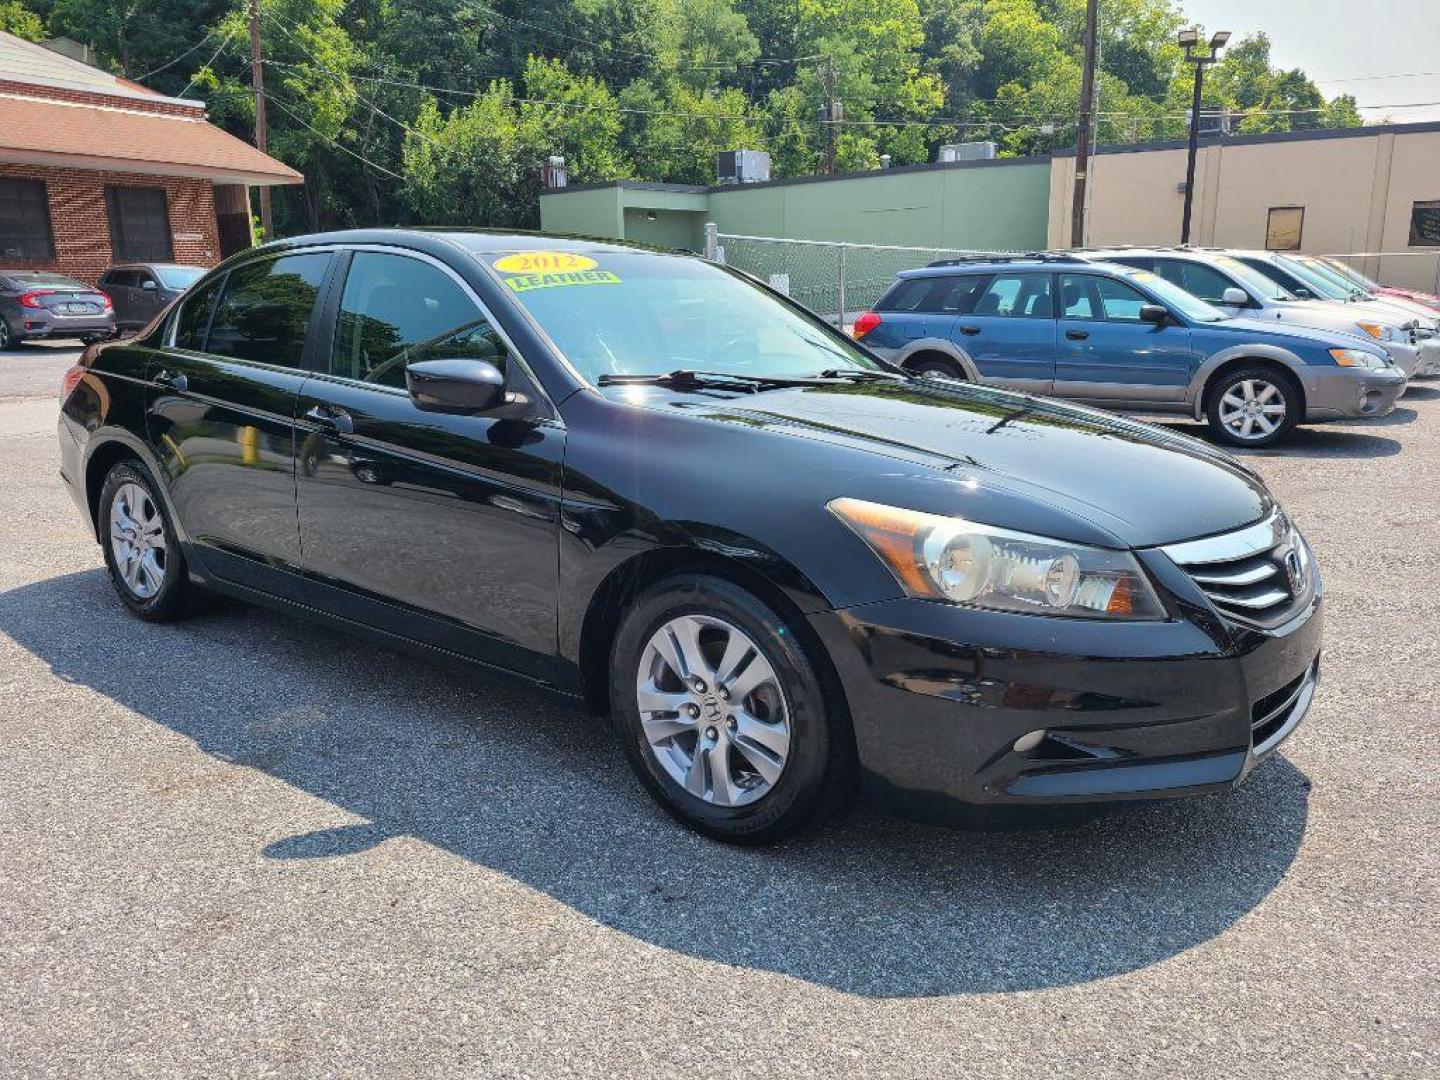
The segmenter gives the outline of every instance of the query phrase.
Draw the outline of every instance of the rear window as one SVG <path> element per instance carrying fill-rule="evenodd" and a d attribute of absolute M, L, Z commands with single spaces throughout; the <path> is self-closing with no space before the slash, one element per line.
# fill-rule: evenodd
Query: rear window
<path fill-rule="evenodd" d="M 86 285 L 72 278 L 58 274 L 42 272 L 11 272 L 6 276 L 23 286 L 38 285 L 65 287 L 80 289 L 88 289 Z"/>
<path fill-rule="evenodd" d="M 941 314 L 969 314 L 990 278 L 989 274 L 970 274 L 912 278 L 899 281 L 876 305 L 875 310 L 902 313 L 907 312 Z"/>

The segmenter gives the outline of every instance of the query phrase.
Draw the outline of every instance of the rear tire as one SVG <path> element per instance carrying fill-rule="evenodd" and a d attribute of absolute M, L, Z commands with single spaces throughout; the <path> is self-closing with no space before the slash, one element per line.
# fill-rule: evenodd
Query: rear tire
<path fill-rule="evenodd" d="M 188 569 L 167 511 L 152 476 L 137 460 L 119 461 L 107 475 L 98 500 L 97 518 L 106 565 L 113 585 L 122 602 L 138 617 L 149 622 L 166 622 L 192 614 L 201 606 L 202 591 L 189 580 Z"/>
<path fill-rule="evenodd" d="M 669 813 L 696 831 L 725 842 L 752 845 L 769 843 L 800 831 L 822 814 L 839 806 L 853 790 L 854 750 L 843 699 L 828 689 L 795 628 L 759 599 L 730 581 L 704 575 L 681 575 L 657 582 L 631 605 L 618 630 L 611 655 L 609 700 L 628 760 L 643 785 Z"/>
<path fill-rule="evenodd" d="M 23 339 L 12 331 L 4 318 L 0 315 L 0 352 L 17 349 Z"/>
<path fill-rule="evenodd" d="M 957 362 L 940 356 L 923 354 L 904 364 L 906 370 L 922 376 L 938 376 L 957 381 L 968 381 L 963 369 Z"/>
<path fill-rule="evenodd" d="M 1239 368 L 1224 375 L 1209 391 L 1206 413 L 1210 429 L 1216 440 L 1235 447 L 1262 448 L 1276 445 L 1288 437 L 1300 420 L 1303 407 L 1302 393 L 1294 378 L 1271 367 L 1256 365 Z"/>

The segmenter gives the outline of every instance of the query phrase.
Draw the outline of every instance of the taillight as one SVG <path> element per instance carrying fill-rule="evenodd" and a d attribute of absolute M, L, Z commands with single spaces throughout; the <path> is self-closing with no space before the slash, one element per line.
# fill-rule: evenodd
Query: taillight
<path fill-rule="evenodd" d="M 53 290 L 39 290 L 25 293 L 19 297 L 18 302 L 21 306 L 36 309 L 44 307 L 39 298 L 45 296 L 53 294 Z"/>
<path fill-rule="evenodd" d="M 113 303 L 111 298 L 109 295 L 97 290 L 97 295 L 100 296 L 102 303 L 102 308 L 105 310 L 111 310 L 113 307 Z"/>
<path fill-rule="evenodd" d="M 62 404 L 68 400 L 88 370 L 86 366 L 78 364 L 68 369 L 63 375 L 60 399 Z"/>
<path fill-rule="evenodd" d="M 876 312 L 866 311 L 859 316 L 853 326 L 852 335 L 856 340 L 861 339 L 881 323 L 881 318 Z"/>

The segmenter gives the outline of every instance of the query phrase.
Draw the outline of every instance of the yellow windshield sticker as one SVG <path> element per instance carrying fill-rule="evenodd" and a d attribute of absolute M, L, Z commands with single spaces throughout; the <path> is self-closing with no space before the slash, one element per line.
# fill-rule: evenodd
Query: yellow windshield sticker
<path fill-rule="evenodd" d="M 598 266 L 596 261 L 588 257 L 567 252 L 541 251 L 527 251 L 509 254 L 497 260 L 493 265 L 496 270 L 505 274 L 535 274 L 551 272 L 576 272 L 592 270 Z"/>
<path fill-rule="evenodd" d="M 537 289 L 564 286 L 608 284 L 619 284 L 622 280 L 611 271 L 595 269 L 589 270 L 562 272 L 548 272 L 511 276 L 503 279 L 506 286 L 516 293 Z"/>
<path fill-rule="evenodd" d="M 1128 275 L 1132 280 L 1146 283 L 1158 279 L 1154 273 L 1137 269 L 1130 272 Z"/>

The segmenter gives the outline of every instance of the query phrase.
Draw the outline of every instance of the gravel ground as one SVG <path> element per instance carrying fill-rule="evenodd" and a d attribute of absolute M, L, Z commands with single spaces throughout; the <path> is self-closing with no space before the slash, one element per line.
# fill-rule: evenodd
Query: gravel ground
<path fill-rule="evenodd" d="M 8 1075 L 31 1076 L 752 1076 L 1440 1076 L 1440 808 L 1430 751 L 1439 729 L 1440 390 L 1417 386 L 1392 418 L 1361 427 L 1315 429 L 1255 462 L 1310 537 L 1330 590 L 1325 680 L 1309 719 L 1281 753 L 1228 797 L 1149 806 L 1063 829 L 977 833 L 912 826 L 858 812 L 792 844 L 762 851 L 730 850 L 681 831 L 641 794 L 603 728 L 566 703 L 238 605 L 181 625 L 146 626 L 122 613 L 54 465 L 54 389 L 73 352 L 35 348 L 0 357 L 0 827 L 0 1058 Z"/>

